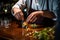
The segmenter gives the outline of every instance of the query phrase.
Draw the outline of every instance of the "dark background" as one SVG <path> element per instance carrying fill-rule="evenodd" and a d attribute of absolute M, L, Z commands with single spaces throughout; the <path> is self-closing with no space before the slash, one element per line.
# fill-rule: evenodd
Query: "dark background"
<path fill-rule="evenodd" d="M 11 10 L 12 6 L 19 0 L 0 0 L 0 19 L 4 20 L 6 18 L 10 20 L 16 20 L 11 13 Z M 7 12 L 3 11 L 6 10 L 7 10 Z"/>

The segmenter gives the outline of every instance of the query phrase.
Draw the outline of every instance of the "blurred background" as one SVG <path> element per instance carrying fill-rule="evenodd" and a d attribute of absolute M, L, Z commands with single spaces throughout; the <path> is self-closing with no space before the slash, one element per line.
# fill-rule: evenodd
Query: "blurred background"
<path fill-rule="evenodd" d="M 15 17 L 11 14 L 11 10 L 12 6 L 19 0 L 0 0 L 0 23 L 1 27 L 3 24 L 4 26 L 8 24 L 9 24 L 10 21 L 14 21 L 15 20 L 16 21 Z"/>
<path fill-rule="evenodd" d="M 0 0 L 0 19 L 4 20 L 5 18 L 10 19 L 11 19 L 12 21 L 13 17 L 11 13 L 11 10 L 12 6 L 19 0 Z"/>

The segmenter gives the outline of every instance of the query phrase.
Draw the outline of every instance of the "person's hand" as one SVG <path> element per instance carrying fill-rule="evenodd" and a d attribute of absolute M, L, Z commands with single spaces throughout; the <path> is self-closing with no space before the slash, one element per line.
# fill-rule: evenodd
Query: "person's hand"
<path fill-rule="evenodd" d="M 37 11 L 33 12 L 27 17 L 26 22 L 31 23 L 39 22 L 37 23 L 42 22 L 42 19 L 43 21 L 45 17 L 51 19 L 56 18 L 56 17 L 53 12 L 49 11 L 45 11 L 47 10 L 43 11 Z"/>
<path fill-rule="evenodd" d="M 24 16 L 22 11 L 20 11 L 22 10 L 18 8 L 14 8 L 13 11 L 14 11 L 14 15 L 17 20 L 24 20 Z"/>
<path fill-rule="evenodd" d="M 43 11 L 36 11 L 34 12 L 33 12 L 27 17 L 26 22 L 30 23 L 28 22 L 32 23 L 36 21 L 37 19 L 38 21 L 40 17 L 41 19 L 43 15 Z"/>

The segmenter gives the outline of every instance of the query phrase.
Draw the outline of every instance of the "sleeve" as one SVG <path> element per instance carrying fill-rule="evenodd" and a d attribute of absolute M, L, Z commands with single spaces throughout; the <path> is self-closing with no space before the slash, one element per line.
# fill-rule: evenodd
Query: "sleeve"
<path fill-rule="evenodd" d="M 26 0 L 20 0 L 11 8 L 13 9 L 14 8 L 20 8 L 22 4 L 23 5 L 26 5 Z M 13 11 L 11 10 L 12 15 L 14 16 Z"/>
<path fill-rule="evenodd" d="M 57 13 L 58 9 L 58 0 L 53 0 L 53 11 L 55 14 L 56 18 L 52 19 L 55 20 L 57 20 L 57 15 L 58 11 Z"/>
<path fill-rule="evenodd" d="M 20 8 L 22 6 L 20 5 L 25 5 L 26 1 L 27 0 L 20 0 L 11 8 L 17 7 L 15 8 Z"/>

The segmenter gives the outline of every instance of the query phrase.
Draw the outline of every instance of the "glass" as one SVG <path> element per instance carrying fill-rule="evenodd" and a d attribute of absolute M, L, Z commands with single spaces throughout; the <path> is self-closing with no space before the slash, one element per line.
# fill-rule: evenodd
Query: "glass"
<path fill-rule="evenodd" d="M 1 27 L 3 27 L 4 23 L 3 25 L 3 20 L 1 18 L 0 23 Z"/>
<path fill-rule="evenodd" d="M 5 18 L 6 19 L 0 19 L 0 26 L 5 28 L 9 28 L 10 22 L 9 24 L 10 20 L 9 20 Z"/>
<path fill-rule="evenodd" d="M 9 20 L 4 20 L 4 24 L 5 28 L 9 28 Z"/>

